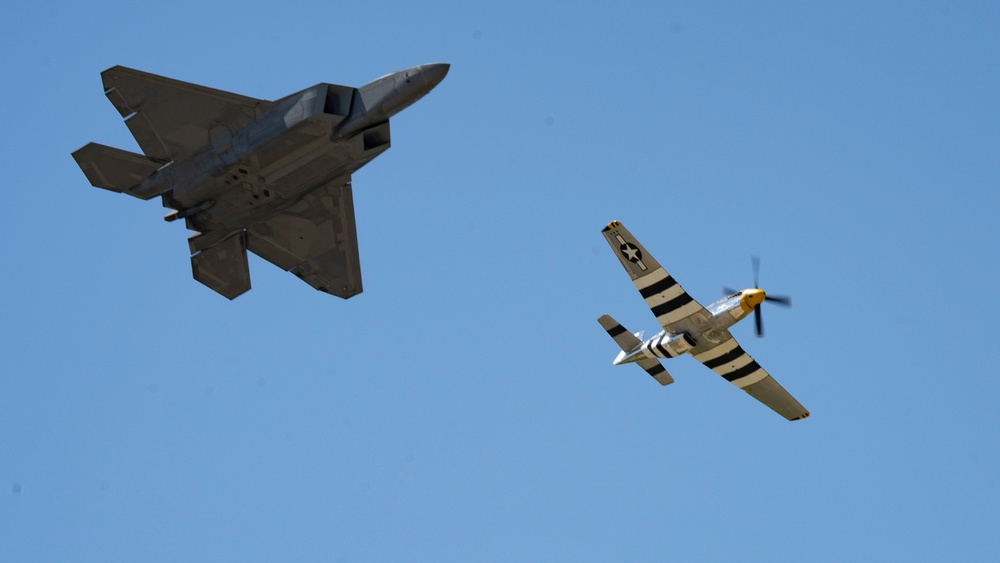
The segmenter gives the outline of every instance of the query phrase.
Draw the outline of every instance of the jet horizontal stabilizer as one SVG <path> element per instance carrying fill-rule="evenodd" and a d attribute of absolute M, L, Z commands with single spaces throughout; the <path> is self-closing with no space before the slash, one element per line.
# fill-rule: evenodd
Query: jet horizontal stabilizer
<path fill-rule="evenodd" d="M 71 154 L 93 186 L 115 192 L 132 194 L 128 190 L 136 186 L 162 166 L 162 164 L 143 155 L 95 143 L 90 143 Z"/>
<path fill-rule="evenodd" d="M 246 247 L 245 234 L 243 231 L 192 256 L 191 260 L 194 278 L 225 297 L 231 300 L 251 289 Z"/>

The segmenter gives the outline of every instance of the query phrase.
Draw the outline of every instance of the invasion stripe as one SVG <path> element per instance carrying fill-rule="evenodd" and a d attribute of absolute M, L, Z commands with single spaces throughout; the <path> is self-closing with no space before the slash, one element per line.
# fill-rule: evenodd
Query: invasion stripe
<path fill-rule="evenodd" d="M 666 278 L 654 283 L 647 287 L 640 290 L 640 293 L 644 299 L 654 296 L 678 284 L 669 274 Z"/>
<path fill-rule="evenodd" d="M 663 346 L 663 342 L 666 336 L 662 336 L 659 340 L 656 346 L 657 349 L 662 353 L 664 357 L 668 358 L 673 357 L 671 353 Z"/>
<path fill-rule="evenodd" d="M 671 315 L 679 315 L 676 319 L 684 318 L 700 311 L 704 310 L 698 302 L 692 299 L 689 303 L 680 308 Z"/>
<path fill-rule="evenodd" d="M 756 361 L 752 361 L 749 364 L 730 373 L 722 376 L 728 381 L 733 382 L 749 375 L 761 369 L 761 367 Z"/>
<path fill-rule="evenodd" d="M 649 368 L 645 370 L 650 375 L 655 377 L 661 373 L 666 371 L 662 364 L 657 363 L 656 365 Z"/>
<path fill-rule="evenodd" d="M 710 349 L 695 356 L 695 359 L 702 363 L 710 361 L 736 347 L 738 347 L 738 342 L 734 339 L 730 338 L 724 342 Z"/>
<path fill-rule="evenodd" d="M 702 362 L 706 367 L 713 369 L 736 360 L 741 356 L 745 354 L 745 352 L 740 346 L 736 346 L 733 350 L 717 358 Z"/>
<path fill-rule="evenodd" d="M 619 324 L 615 326 L 607 329 L 606 328 L 607 333 L 613 338 L 618 336 L 628 331 L 621 325 Z"/>
<path fill-rule="evenodd" d="M 651 308 L 654 315 L 658 318 L 663 315 L 668 314 L 693 301 L 692 297 L 686 293 L 682 293 L 682 294 L 673 299 Z"/>
<path fill-rule="evenodd" d="M 750 392 L 750 388 L 768 379 L 774 381 L 765 370 L 761 369 L 750 375 L 740 379 L 732 381 L 733 384 L 744 391 Z"/>

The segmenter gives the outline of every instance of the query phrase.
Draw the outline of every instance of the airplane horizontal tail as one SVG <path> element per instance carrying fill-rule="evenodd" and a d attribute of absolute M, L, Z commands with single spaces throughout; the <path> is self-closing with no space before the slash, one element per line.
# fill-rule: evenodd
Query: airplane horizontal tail
<path fill-rule="evenodd" d="M 646 359 L 635 362 L 646 371 L 653 378 L 662 385 L 669 385 L 675 381 L 667 371 L 657 359 Z"/>
<path fill-rule="evenodd" d="M 641 347 L 642 343 L 640 339 L 629 331 L 609 315 L 603 315 L 597 320 L 608 334 L 612 337 L 622 350 L 614 362 L 618 366 L 627 355 Z M 662 385 L 670 385 L 674 380 L 657 358 L 644 358 L 637 360 L 628 360 L 639 365 L 652 377 Z"/>
<path fill-rule="evenodd" d="M 96 143 L 90 143 L 71 154 L 93 186 L 115 192 L 136 195 L 129 191 L 160 168 L 163 164 L 145 156 Z"/>
<path fill-rule="evenodd" d="M 211 289 L 231 300 L 248 291 L 251 287 L 247 255 L 246 234 L 242 231 L 191 256 L 191 261 L 194 278 Z"/>

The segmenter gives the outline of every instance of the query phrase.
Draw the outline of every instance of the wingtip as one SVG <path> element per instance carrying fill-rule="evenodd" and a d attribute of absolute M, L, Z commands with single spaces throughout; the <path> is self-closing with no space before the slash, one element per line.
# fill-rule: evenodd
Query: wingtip
<path fill-rule="evenodd" d="M 611 222 L 603 229 L 602 228 L 602 232 L 605 232 L 621 226 L 621 223 L 616 220 Z"/>
<path fill-rule="evenodd" d="M 131 70 L 121 65 L 115 65 L 101 72 L 101 77 L 109 76 L 113 76 L 118 74 L 124 71 Z"/>
<path fill-rule="evenodd" d="M 809 417 L 811 412 L 807 411 L 806 412 L 799 416 L 791 419 L 792 420 L 801 420 Z"/>

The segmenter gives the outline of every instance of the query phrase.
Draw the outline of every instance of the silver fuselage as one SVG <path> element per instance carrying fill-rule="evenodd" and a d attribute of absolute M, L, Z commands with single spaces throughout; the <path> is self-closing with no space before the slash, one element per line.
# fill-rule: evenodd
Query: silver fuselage
<path fill-rule="evenodd" d="M 747 289 L 727 296 L 705 307 L 704 311 L 695 314 L 677 323 L 673 331 L 664 330 L 646 340 L 638 348 L 623 353 L 615 360 L 615 364 L 629 363 L 648 358 L 670 358 L 684 353 L 694 355 L 714 347 L 732 337 L 727 329 L 747 316 L 753 309 L 747 302 L 747 295 L 758 290 Z M 676 338 L 687 335 L 685 339 Z M 668 341 L 675 345 L 666 345 Z"/>

